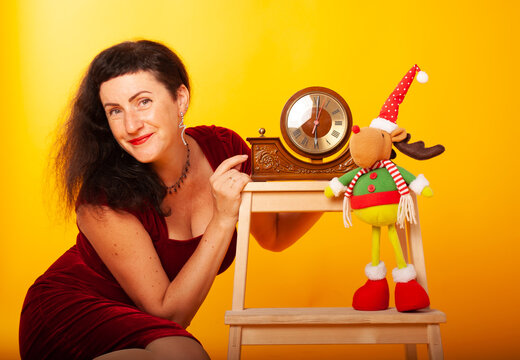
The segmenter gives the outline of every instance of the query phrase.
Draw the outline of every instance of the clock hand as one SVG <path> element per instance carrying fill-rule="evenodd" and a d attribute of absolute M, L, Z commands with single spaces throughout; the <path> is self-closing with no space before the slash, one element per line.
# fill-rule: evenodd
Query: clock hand
<path fill-rule="evenodd" d="M 318 121 L 319 124 L 319 118 L 321 114 L 321 112 L 323 108 L 324 104 L 322 103 L 321 107 L 320 107 L 316 121 Z"/>
<path fill-rule="evenodd" d="M 313 130 L 314 134 L 314 144 L 316 148 L 318 144 L 317 134 L 317 130 L 315 133 Z M 317 124 L 316 126 L 315 124 L 315 130 L 316 128 Z"/>
<path fill-rule="evenodd" d="M 317 110 L 317 114 L 316 119 L 314 122 L 314 127 L 312 133 L 314 134 L 316 130 L 318 125 L 319 125 L 319 118 L 321 114 L 322 108 L 323 110 L 323 102 L 318 112 Z M 318 98 L 318 106 L 319 104 L 319 96 Z"/>
<path fill-rule="evenodd" d="M 316 129 L 319 123 L 318 119 L 319 117 L 319 113 L 318 109 L 320 104 L 320 96 L 318 96 L 316 102 L 316 116 L 314 122 L 314 126 L 312 132 L 312 134 L 315 134 Z"/>
<path fill-rule="evenodd" d="M 316 117 L 315 121 L 318 121 L 319 114 L 318 113 L 318 109 L 320 105 L 320 96 L 317 97 L 316 106 Z"/>

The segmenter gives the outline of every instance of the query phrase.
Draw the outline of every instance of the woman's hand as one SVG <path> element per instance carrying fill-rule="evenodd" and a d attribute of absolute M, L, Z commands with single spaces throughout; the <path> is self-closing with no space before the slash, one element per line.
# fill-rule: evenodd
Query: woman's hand
<path fill-rule="evenodd" d="M 238 216 L 241 198 L 241 193 L 246 184 L 252 179 L 246 174 L 239 171 L 241 163 L 247 160 L 248 155 L 237 155 L 223 161 L 218 167 L 210 178 L 211 189 L 213 197 L 213 202 L 214 212 L 213 217 L 218 220 L 235 223 L 238 221 Z"/>

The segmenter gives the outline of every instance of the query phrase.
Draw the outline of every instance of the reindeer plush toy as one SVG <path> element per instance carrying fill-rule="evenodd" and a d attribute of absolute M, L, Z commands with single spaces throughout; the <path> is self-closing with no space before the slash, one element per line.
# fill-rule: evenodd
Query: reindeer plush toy
<path fill-rule="evenodd" d="M 403 168 L 396 165 L 390 160 L 396 157 L 392 144 L 401 152 L 415 159 L 422 160 L 440 155 L 445 150 L 441 144 L 425 149 L 423 141 L 409 144 L 410 136 L 403 128 L 399 128 L 396 123 L 399 108 L 417 72 L 417 80 L 422 83 L 427 82 L 428 76 L 415 64 L 402 79 L 384 104 L 378 117 L 372 121 L 369 127 L 360 128 L 354 125 L 350 146 L 351 155 L 358 168 L 347 173 L 339 178 L 332 179 L 325 191 L 325 195 L 330 197 L 345 193 L 343 214 L 345 227 L 351 226 L 351 211 L 362 221 L 372 225 L 372 261 L 365 268 L 365 273 L 368 278 L 367 282 L 354 293 L 353 307 L 358 310 L 383 310 L 389 307 L 389 289 L 386 277 L 386 266 L 380 259 L 380 241 L 381 227 L 386 226 L 397 260 L 397 267 L 391 272 L 396 283 L 395 294 L 395 303 L 398 311 L 411 311 L 429 306 L 429 298 L 426 292 L 416 280 L 416 273 L 412 264 L 406 264 L 395 226 L 396 222 L 402 228 L 406 220 L 411 223 L 415 223 L 414 208 L 410 190 L 430 198 L 434 194 L 423 174 L 415 176 Z"/>

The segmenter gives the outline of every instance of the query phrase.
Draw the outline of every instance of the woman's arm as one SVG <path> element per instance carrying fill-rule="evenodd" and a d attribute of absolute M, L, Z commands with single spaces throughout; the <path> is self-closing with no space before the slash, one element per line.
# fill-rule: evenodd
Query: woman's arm
<path fill-rule="evenodd" d="M 289 247 L 307 232 L 319 219 L 323 213 L 321 212 L 308 212 L 306 213 L 253 213 L 251 220 L 251 232 L 255 238 L 262 247 L 272 251 L 281 251 Z"/>
<path fill-rule="evenodd" d="M 210 180 L 214 199 L 213 204 L 213 216 L 196 250 L 172 282 L 170 282 L 161 264 L 150 237 L 139 220 L 129 213 L 115 211 L 106 207 L 101 209 L 86 205 L 78 208 L 78 226 L 87 237 L 102 260 L 128 295 L 140 309 L 150 314 L 175 321 L 183 327 L 187 327 L 208 293 L 226 253 L 236 225 L 241 191 L 250 178 L 233 168 L 245 160 L 248 156 L 236 156 L 224 161 L 215 171 Z"/>

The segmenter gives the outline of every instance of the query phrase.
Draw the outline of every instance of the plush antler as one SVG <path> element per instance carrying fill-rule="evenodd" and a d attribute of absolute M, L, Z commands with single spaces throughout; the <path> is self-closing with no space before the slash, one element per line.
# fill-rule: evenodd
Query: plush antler
<path fill-rule="evenodd" d="M 412 134 L 408 133 L 405 139 L 399 142 L 395 142 L 394 145 L 399 151 L 415 159 L 420 160 L 424 160 L 432 158 L 442 154 L 445 150 L 444 146 L 440 145 L 434 145 L 436 146 L 426 148 L 424 142 L 420 141 L 412 143 L 407 143 L 411 140 L 411 135 Z"/>

